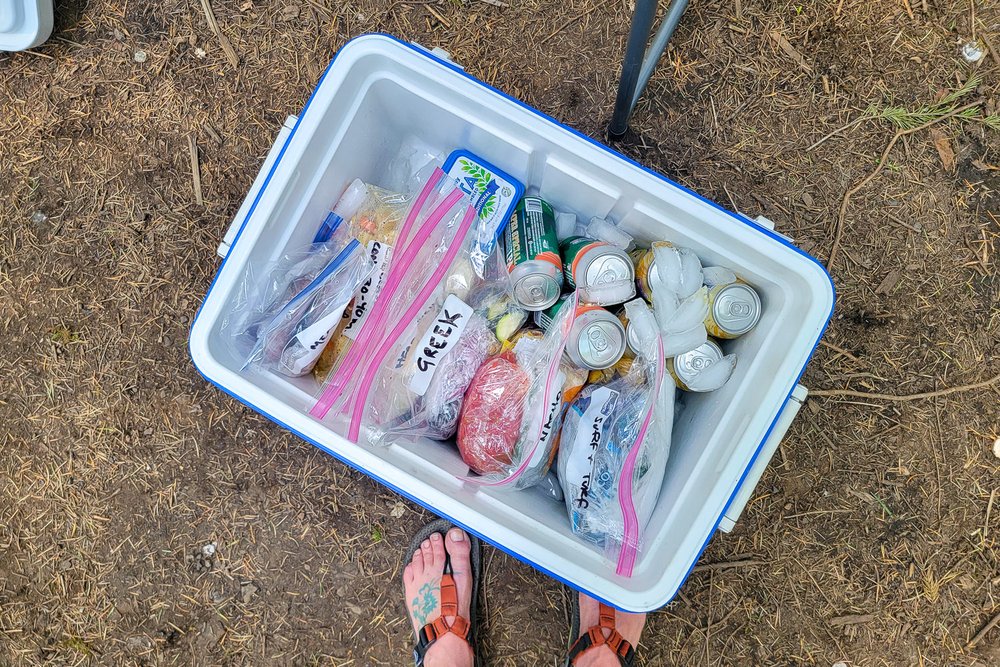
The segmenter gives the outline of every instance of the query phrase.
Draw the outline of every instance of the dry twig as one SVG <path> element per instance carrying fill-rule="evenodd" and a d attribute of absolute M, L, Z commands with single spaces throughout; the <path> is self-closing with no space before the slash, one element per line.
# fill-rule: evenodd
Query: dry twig
<path fill-rule="evenodd" d="M 811 397 L 832 397 L 843 396 L 901 402 L 932 398 L 988 387 L 1000 382 L 1000 374 L 990 379 L 976 383 L 958 386 L 934 391 L 903 395 L 862 392 L 848 389 L 821 389 L 808 392 Z"/>
<path fill-rule="evenodd" d="M 881 171 L 888 159 L 891 150 L 900 139 L 906 136 L 930 127 L 955 116 L 968 109 L 981 105 L 984 100 L 981 99 L 957 108 L 917 127 L 897 131 L 885 148 L 879 161 L 874 170 L 863 179 L 845 192 L 840 208 L 835 228 L 833 245 L 826 266 L 828 271 L 832 270 L 835 261 L 840 247 L 846 213 L 851 197 L 875 179 Z"/>
<path fill-rule="evenodd" d="M 203 200 L 201 184 L 199 159 L 197 143 L 193 133 L 188 135 L 188 140 L 190 156 L 193 186 L 195 198 L 198 205 L 203 205 Z"/>
<path fill-rule="evenodd" d="M 966 650 L 969 650 L 975 647 L 983 638 L 988 632 L 1000 623 L 1000 612 L 998 612 L 967 644 L 966 645 Z"/>
<path fill-rule="evenodd" d="M 201 0 L 201 4 L 207 20 L 209 27 L 219 40 L 222 48 L 228 60 L 235 68 L 239 63 L 239 57 L 229 41 L 221 31 L 216 19 L 209 0 Z"/>

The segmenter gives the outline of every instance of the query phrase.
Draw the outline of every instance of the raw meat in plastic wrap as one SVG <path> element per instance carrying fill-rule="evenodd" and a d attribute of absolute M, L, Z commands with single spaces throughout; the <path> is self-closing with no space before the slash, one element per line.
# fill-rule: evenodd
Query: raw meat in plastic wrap
<path fill-rule="evenodd" d="M 543 336 L 527 330 L 516 336 L 513 348 L 489 360 L 480 368 L 467 393 L 459 424 L 457 443 L 464 461 L 483 477 L 466 479 L 484 485 L 521 489 L 533 486 L 544 478 L 555 456 L 562 417 L 565 407 L 581 389 L 586 379 L 586 372 L 569 364 L 563 355 L 568 334 L 575 317 L 577 297 L 574 292 L 573 307 L 560 309 L 555 321 Z"/>
<path fill-rule="evenodd" d="M 457 444 L 464 462 L 474 471 L 482 475 L 503 473 L 512 462 L 514 449 L 519 436 L 524 413 L 524 397 L 531 378 L 518 364 L 512 349 L 488 360 L 478 370 L 466 394 L 457 434 Z"/>

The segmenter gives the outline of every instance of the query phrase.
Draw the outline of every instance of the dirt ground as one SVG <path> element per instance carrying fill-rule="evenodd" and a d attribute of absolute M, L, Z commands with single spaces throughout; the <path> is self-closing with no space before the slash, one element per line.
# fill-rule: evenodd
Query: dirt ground
<path fill-rule="evenodd" d="M 215 16 L 237 64 L 231 62 L 196 0 L 57 0 L 53 38 L 30 52 L 0 57 L 0 665 L 395 665 L 408 663 L 410 637 L 399 596 L 400 559 L 411 532 L 430 516 L 211 388 L 194 370 L 185 347 L 189 324 L 219 264 L 214 250 L 286 115 L 298 112 L 336 49 L 352 36 L 378 30 L 449 50 L 469 72 L 592 136 L 604 139 L 631 9 L 626 1 L 456 0 L 211 0 Z M 619 150 L 729 207 L 770 217 L 804 248 L 827 261 L 840 225 L 842 238 L 831 269 L 838 289 L 838 310 L 803 382 L 834 393 L 812 398 L 796 421 L 733 534 L 717 536 L 673 603 L 651 616 L 639 651 L 644 665 L 1000 665 L 1000 626 L 976 637 L 1000 611 L 1000 461 L 993 446 L 1000 433 L 1000 277 L 1000 123 L 996 123 L 1000 51 L 971 66 L 958 53 L 970 38 L 1000 47 L 999 6 L 986 0 L 693 1 Z M 488 548 L 483 633 L 488 665 L 553 665 L 564 648 L 568 597 L 559 584 L 501 553 Z M 188 137 L 197 140 L 203 203 L 194 194 Z M 899 400 L 864 394 L 912 395 L 991 381 L 975 389 Z M 933 124 L 898 138 L 881 166 L 878 160 L 898 129 Z"/>

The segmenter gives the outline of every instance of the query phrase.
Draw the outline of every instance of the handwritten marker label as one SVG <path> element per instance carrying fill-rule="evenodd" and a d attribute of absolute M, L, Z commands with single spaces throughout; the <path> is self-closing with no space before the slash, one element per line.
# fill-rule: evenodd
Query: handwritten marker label
<path fill-rule="evenodd" d="M 413 353 L 414 359 L 414 373 L 409 384 L 409 389 L 420 397 L 426 393 L 437 366 L 458 341 L 474 311 L 457 296 L 449 294 L 440 311 L 419 340 Z"/>
<path fill-rule="evenodd" d="M 370 241 L 367 246 L 368 255 L 374 266 L 371 276 L 356 292 L 352 308 L 344 313 L 343 317 L 351 319 L 343 330 L 343 334 L 351 340 L 355 340 L 384 284 L 392 253 L 392 246 L 378 241 Z"/>
<path fill-rule="evenodd" d="M 607 420 L 612 414 L 615 408 L 619 392 L 605 387 L 597 388 L 591 395 L 589 403 L 580 418 L 574 442 L 571 449 L 572 454 L 567 463 L 565 473 L 567 488 L 578 488 L 577 496 L 571 500 L 577 509 L 586 509 L 589 505 L 589 493 L 593 468 L 593 459 L 601 443 L 602 431 Z"/>

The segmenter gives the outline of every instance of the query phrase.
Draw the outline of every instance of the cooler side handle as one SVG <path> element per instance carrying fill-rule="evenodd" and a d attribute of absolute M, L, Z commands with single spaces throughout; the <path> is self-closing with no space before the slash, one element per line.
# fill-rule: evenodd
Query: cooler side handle
<path fill-rule="evenodd" d="M 224 259 L 228 255 L 231 245 L 247 217 L 251 207 L 263 186 L 266 179 L 278 157 L 298 119 L 296 116 L 290 115 L 285 120 L 277 135 L 275 140 L 268 153 L 246 196 L 234 216 L 217 250 L 217 254 Z"/>
<path fill-rule="evenodd" d="M 806 399 L 808 392 L 807 388 L 799 383 L 794 389 L 789 400 L 777 420 L 771 433 L 736 494 L 733 500 L 719 524 L 719 529 L 727 533 L 732 531 L 751 497 L 760 479 L 795 417 L 798 413 Z"/>

